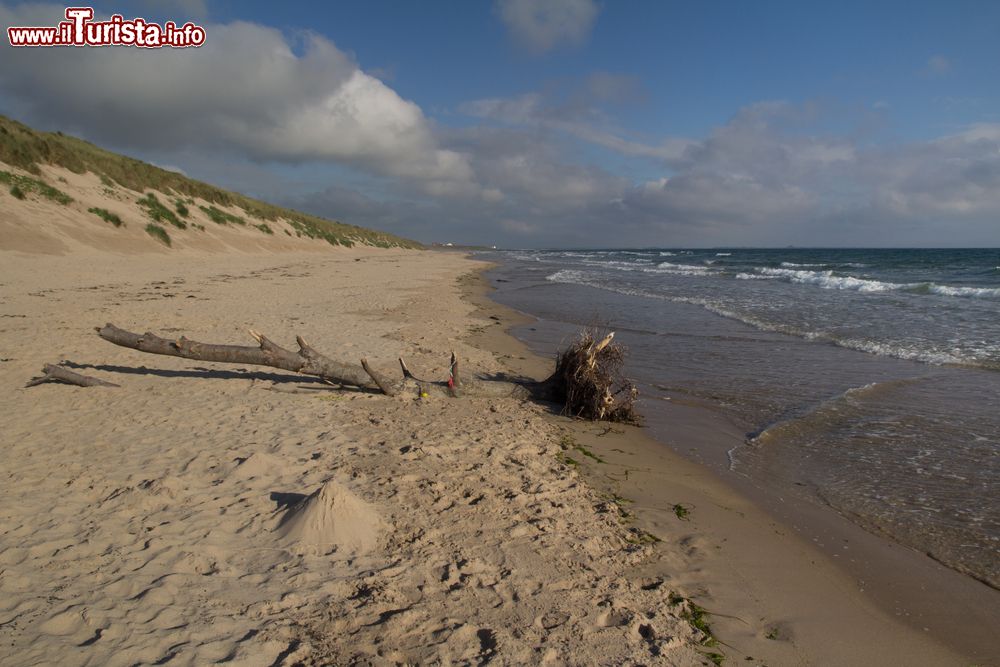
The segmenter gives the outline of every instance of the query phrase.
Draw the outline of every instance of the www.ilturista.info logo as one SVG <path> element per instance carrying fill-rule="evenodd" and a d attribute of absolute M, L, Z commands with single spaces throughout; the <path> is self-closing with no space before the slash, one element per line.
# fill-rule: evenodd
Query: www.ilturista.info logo
<path fill-rule="evenodd" d="M 174 48 L 197 47 L 203 45 L 206 39 L 206 32 L 204 28 L 189 22 L 179 27 L 173 20 L 161 25 L 138 18 L 125 20 L 122 15 L 115 14 L 105 21 L 93 21 L 94 9 L 89 7 L 69 7 L 65 9 L 65 20 L 54 27 L 9 27 L 7 31 L 10 44 L 15 47 L 94 46 L 133 46 L 143 48 L 156 48 L 169 47 Z"/>

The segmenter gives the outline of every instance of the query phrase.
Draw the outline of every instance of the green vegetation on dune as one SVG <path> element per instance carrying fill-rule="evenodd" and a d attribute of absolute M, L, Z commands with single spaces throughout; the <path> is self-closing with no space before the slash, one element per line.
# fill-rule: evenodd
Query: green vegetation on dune
<path fill-rule="evenodd" d="M 92 207 L 87 211 L 94 214 L 117 227 L 125 225 L 119 216 L 103 208 Z"/>
<path fill-rule="evenodd" d="M 199 206 L 200 210 L 206 214 L 211 220 L 217 224 L 225 225 L 231 223 L 245 226 L 247 223 L 245 219 L 239 216 L 233 215 L 219 209 L 214 206 Z"/>
<path fill-rule="evenodd" d="M 0 182 L 9 186 L 11 194 L 19 199 L 25 199 L 28 193 L 34 193 L 63 205 L 69 204 L 73 201 L 72 197 L 40 180 L 0 170 Z"/>
<path fill-rule="evenodd" d="M 349 245 L 359 244 L 386 247 L 420 248 L 422 244 L 389 234 L 329 220 L 269 204 L 192 179 L 179 173 L 162 169 L 141 161 L 101 149 L 86 141 L 57 132 L 51 133 L 37 131 L 19 122 L 0 116 L 0 161 L 37 175 L 41 174 L 40 165 L 56 165 L 77 173 L 93 172 L 106 187 L 120 186 L 142 194 L 150 190 L 174 194 L 191 205 L 195 197 L 210 203 L 208 208 L 224 213 L 212 205 L 242 209 L 247 215 L 268 223 L 285 219 L 296 231 L 297 235 L 326 241 L 333 245 Z M 22 191 L 37 190 L 4 180 L 10 186 L 19 185 Z M 72 200 L 54 188 L 49 188 L 68 200 L 59 203 L 68 203 Z M 173 212 L 163 206 L 178 222 L 182 222 Z M 175 201 L 175 207 L 181 216 L 186 217 Z M 49 189 L 41 180 L 29 179 Z M 154 207 L 147 206 L 151 216 Z M 160 219 L 175 223 L 165 216 Z M 216 222 L 220 222 L 207 213 Z"/>
<path fill-rule="evenodd" d="M 172 225 L 180 229 L 187 229 L 187 224 L 178 218 L 176 214 L 161 203 L 154 193 L 150 192 L 144 197 L 136 201 L 142 207 L 146 209 L 148 215 L 156 222 L 167 221 Z"/>
<path fill-rule="evenodd" d="M 148 223 L 145 228 L 145 231 L 162 242 L 167 246 L 171 246 L 172 242 L 170 237 L 166 230 L 161 226 L 154 223 Z"/>

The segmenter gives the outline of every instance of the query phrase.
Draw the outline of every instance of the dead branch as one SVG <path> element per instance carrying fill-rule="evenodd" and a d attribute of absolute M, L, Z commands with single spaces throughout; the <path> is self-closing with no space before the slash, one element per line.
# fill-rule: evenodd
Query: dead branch
<path fill-rule="evenodd" d="M 410 370 L 403 359 L 398 359 L 404 378 L 395 382 L 373 369 L 365 358 L 358 365 L 342 362 L 321 354 L 298 337 L 298 352 L 282 348 L 258 332 L 251 330 L 250 334 L 258 343 L 257 347 L 200 343 L 183 337 L 173 340 L 162 338 L 151 333 L 139 334 L 121 329 L 110 323 L 96 330 L 100 337 L 114 344 L 144 352 L 204 361 L 267 366 L 318 377 L 335 384 L 379 391 L 389 397 L 412 390 L 418 395 L 457 396 L 528 399 L 563 402 L 565 414 L 593 420 L 638 422 L 634 402 L 638 392 L 634 385 L 620 376 L 626 349 L 613 341 L 613 332 L 598 341 L 591 331 L 585 332 L 578 341 L 558 357 L 555 373 L 544 381 L 460 378 L 458 357 L 452 353 L 447 381 L 420 380 Z"/>
<path fill-rule="evenodd" d="M 448 381 L 437 382 L 417 379 L 409 370 L 403 360 L 399 360 L 404 376 L 401 381 L 395 382 L 373 369 L 365 359 L 358 366 L 328 358 L 308 345 L 301 337 L 297 338 L 300 351 L 296 352 L 282 348 L 257 331 L 250 330 L 250 334 L 258 343 L 257 347 L 201 343 L 182 337 L 171 341 L 151 333 L 139 334 L 130 332 L 109 323 L 97 329 L 98 336 L 114 344 L 144 352 L 204 361 L 267 366 L 318 377 L 337 384 L 377 390 L 389 396 L 396 395 L 411 385 L 420 393 L 443 395 L 454 395 Z M 477 380 L 462 383 L 463 390 L 468 396 L 534 398 L 541 383 L 518 383 L 502 381 Z"/>
<path fill-rule="evenodd" d="M 92 387 L 96 386 L 107 387 L 119 387 L 120 385 L 77 373 L 59 365 L 45 364 L 42 369 L 43 376 L 33 379 L 26 384 L 26 388 L 49 382 L 61 383 L 85 387 Z"/>

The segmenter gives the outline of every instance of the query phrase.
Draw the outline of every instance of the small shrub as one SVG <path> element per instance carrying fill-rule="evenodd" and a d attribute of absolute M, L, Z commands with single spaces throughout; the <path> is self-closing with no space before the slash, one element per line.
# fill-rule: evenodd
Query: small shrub
<path fill-rule="evenodd" d="M 120 217 L 116 214 L 112 213 L 107 210 L 102 208 L 93 207 L 88 209 L 88 212 L 92 213 L 112 224 L 116 227 L 120 227 L 124 224 Z"/>
<path fill-rule="evenodd" d="M 22 200 L 24 200 L 26 196 L 24 192 L 16 185 L 12 185 L 10 189 L 10 194 L 16 198 Z"/>
<path fill-rule="evenodd" d="M 255 227 L 266 234 L 270 235 L 274 234 L 273 230 L 265 223 L 260 223 L 262 224 L 255 225 Z"/>
<path fill-rule="evenodd" d="M 166 245 L 171 247 L 171 240 L 169 235 L 164 228 L 154 223 L 148 223 L 145 228 L 146 232 Z"/>
<path fill-rule="evenodd" d="M 146 209 L 148 215 L 156 222 L 167 221 L 172 225 L 180 229 L 187 229 L 187 224 L 176 216 L 173 211 L 164 206 L 157 198 L 154 193 L 150 192 L 143 198 L 136 201 L 142 207 Z"/>
<path fill-rule="evenodd" d="M 181 217 L 186 218 L 188 217 L 190 212 L 184 202 L 180 200 L 175 200 L 174 204 L 177 212 Z"/>

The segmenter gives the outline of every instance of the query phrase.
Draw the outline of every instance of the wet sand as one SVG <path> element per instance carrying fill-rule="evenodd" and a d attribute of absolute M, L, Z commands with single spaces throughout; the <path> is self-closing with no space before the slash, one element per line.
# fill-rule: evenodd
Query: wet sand
<path fill-rule="evenodd" d="M 726 452 L 746 436 L 708 406 L 675 401 L 656 406 L 646 428 L 599 426 L 553 417 L 602 462 L 578 455 L 586 481 L 594 487 L 630 499 L 637 525 L 662 539 L 658 559 L 641 567 L 644 576 L 665 576 L 677 590 L 715 613 L 709 620 L 728 658 L 777 665 L 851 665 L 874 664 L 939 665 L 998 664 L 1000 647 L 990 629 L 1000 623 L 998 593 L 917 553 L 869 533 L 829 511 L 786 497 L 774 502 L 739 476 L 727 473 Z M 488 301 L 489 288 L 484 277 L 481 299 L 503 315 L 506 326 L 530 342 L 513 344 L 498 336 L 482 344 L 503 351 L 515 371 L 542 377 L 552 363 L 534 352 L 548 354 L 566 334 L 567 326 L 545 322 Z M 675 511 L 678 504 L 684 508 L 682 520 Z"/>

